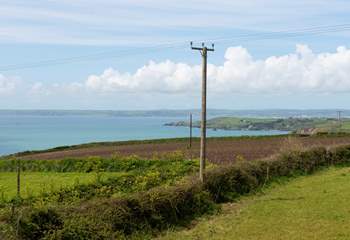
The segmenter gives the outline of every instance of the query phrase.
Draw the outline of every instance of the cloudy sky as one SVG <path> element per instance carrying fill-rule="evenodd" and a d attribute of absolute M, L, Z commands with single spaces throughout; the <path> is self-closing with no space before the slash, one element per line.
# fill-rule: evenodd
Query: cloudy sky
<path fill-rule="evenodd" d="M 191 0 L 184 1 L 136 0 L 121 1 L 107 0 L 94 1 L 90 0 L 0 0 L 0 109 L 169 109 L 200 108 L 200 54 L 189 49 L 189 41 L 215 43 L 216 51 L 209 54 L 208 77 L 208 107 L 213 108 L 250 109 L 283 108 L 349 108 L 350 90 L 350 2 L 346 0 L 297 0 L 293 1 L 277 0 L 258 0 L 233 1 L 227 0 L 205 1 Z"/>

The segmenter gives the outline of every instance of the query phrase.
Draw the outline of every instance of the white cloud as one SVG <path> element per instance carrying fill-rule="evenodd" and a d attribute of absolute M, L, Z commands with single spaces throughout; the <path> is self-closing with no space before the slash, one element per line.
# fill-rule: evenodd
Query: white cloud
<path fill-rule="evenodd" d="M 110 68 L 105 70 L 100 76 L 96 75 L 89 76 L 86 82 L 86 86 L 88 89 L 100 91 L 123 91 L 162 92 L 186 92 L 189 90 L 193 90 L 198 83 L 197 79 L 200 77 L 200 70 L 199 66 L 193 67 L 183 63 L 175 63 L 169 60 L 159 63 L 151 61 L 146 65 L 138 69 L 134 74 L 126 73 L 122 73 Z"/>
<path fill-rule="evenodd" d="M 0 106 L 20 108 L 24 106 L 30 106 L 35 108 L 39 106 L 47 108 L 74 107 L 85 106 L 84 108 L 107 106 L 111 108 L 139 108 L 155 106 L 167 107 L 172 106 L 177 107 L 195 105 L 200 98 L 193 98 L 192 95 L 200 95 L 201 79 L 201 66 L 174 62 L 170 60 L 160 62 L 151 61 L 133 72 L 123 72 L 110 68 L 106 69 L 102 74 L 90 75 L 85 81 L 65 83 L 35 82 L 26 82 L 13 77 L 0 75 Z M 335 97 L 344 95 L 338 93 L 350 93 L 350 50 L 345 47 L 339 47 L 333 53 L 314 53 L 307 45 L 298 45 L 293 53 L 279 56 L 271 56 L 264 59 L 256 59 L 243 47 L 231 47 L 226 50 L 223 64 L 218 65 L 208 64 L 208 92 L 212 103 L 216 102 L 221 107 L 223 101 L 237 105 L 246 106 L 242 103 L 237 102 L 237 96 L 248 96 L 245 101 L 250 101 L 250 107 L 253 103 L 261 106 L 260 100 L 265 96 L 270 97 L 274 96 L 274 102 L 282 94 L 284 99 L 289 99 L 288 106 L 292 106 L 293 101 L 301 101 L 295 96 L 310 96 L 310 101 L 316 97 L 321 100 L 328 93 Z M 276 105 L 284 107 L 286 102 Z M 344 98 L 338 97 L 342 103 Z M 251 96 L 253 100 L 249 100 Z"/>
<path fill-rule="evenodd" d="M 350 50 L 345 47 L 338 47 L 336 51 L 331 53 L 314 53 L 307 45 L 297 45 L 295 52 L 280 56 L 271 56 L 265 59 L 254 59 L 244 47 L 231 47 L 226 50 L 223 65 L 208 64 L 208 92 L 214 96 L 230 99 L 232 93 L 261 95 L 280 94 L 298 94 L 327 93 L 331 94 L 350 93 Z M 159 96 L 153 101 L 159 101 L 164 94 L 179 95 L 187 97 L 200 94 L 201 78 L 201 65 L 189 65 L 185 63 L 176 63 L 169 60 L 161 62 L 152 61 L 132 73 L 128 72 L 121 72 L 112 68 L 105 69 L 102 74 L 88 76 L 84 82 L 58 83 L 36 82 L 32 83 L 21 81 L 13 77 L 7 77 L 0 74 L 0 96 L 14 96 L 24 102 L 28 99 L 34 98 L 41 101 L 49 100 L 59 102 L 64 99 L 75 97 L 84 99 L 88 102 L 101 102 L 107 96 L 133 96 L 127 94 L 150 95 Z"/>
<path fill-rule="evenodd" d="M 9 78 L 4 76 L 0 74 L 0 96 L 2 95 L 6 95 L 14 92 L 19 81 L 14 78 Z"/>
<path fill-rule="evenodd" d="M 335 53 L 325 53 L 315 54 L 307 45 L 297 45 L 295 52 L 287 55 L 279 56 L 272 56 L 262 60 L 256 60 L 249 54 L 248 50 L 242 47 L 231 47 L 226 50 L 224 63 L 220 66 L 208 64 L 208 87 L 210 91 L 217 92 L 260 93 L 316 92 L 326 93 L 339 92 L 345 92 L 350 91 L 350 50 L 344 47 L 338 47 Z M 174 93 L 195 91 L 199 88 L 201 70 L 200 66 L 191 66 L 184 63 L 176 63 L 169 60 L 164 62 L 156 63 L 152 61 L 139 69 L 134 73 L 121 73 L 111 68 L 107 69 L 100 75 L 93 75 L 89 77 L 85 83 L 87 89 L 100 92 L 111 92 L 115 91 L 124 92 L 170 92 Z"/>

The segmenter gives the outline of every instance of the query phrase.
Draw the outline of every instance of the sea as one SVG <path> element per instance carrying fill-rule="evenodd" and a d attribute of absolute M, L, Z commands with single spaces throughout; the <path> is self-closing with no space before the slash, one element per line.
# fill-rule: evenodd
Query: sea
<path fill-rule="evenodd" d="M 5 155 L 28 150 L 41 150 L 61 146 L 72 145 L 93 142 L 135 140 L 186 137 L 189 137 L 189 127 L 182 127 L 164 126 L 165 123 L 174 122 L 188 119 L 188 111 L 161 111 L 149 112 L 141 111 L 137 112 L 123 111 L 62 111 L 54 110 L 28 111 L 0 110 L 0 155 Z M 276 131 L 244 131 L 216 130 L 208 129 L 207 133 L 208 137 L 221 136 L 245 136 L 272 135 L 283 134 L 286 132 Z M 200 136 L 200 130 L 196 128 L 193 131 L 193 136 Z M 217 112 L 208 116 L 208 118 L 221 115 Z M 194 114 L 194 120 L 199 118 L 198 112 Z"/>

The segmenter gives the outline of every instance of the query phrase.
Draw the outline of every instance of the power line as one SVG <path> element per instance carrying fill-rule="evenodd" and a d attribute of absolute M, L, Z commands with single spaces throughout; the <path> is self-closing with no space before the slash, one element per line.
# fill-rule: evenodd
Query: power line
<path fill-rule="evenodd" d="M 36 68 L 48 66 L 60 65 L 75 62 L 82 62 L 94 60 L 98 60 L 102 59 L 119 57 L 135 55 L 141 55 L 143 54 L 142 50 L 149 50 L 153 51 L 162 50 L 169 48 L 178 48 L 183 46 L 152 46 L 154 47 L 137 48 L 125 50 L 118 52 L 104 52 L 93 54 L 74 57 L 63 58 L 57 59 L 52 59 L 46 60 L 30 63 L 26 63 L 9 65 L 0 67 L 0 71 L 7 71 L 25 69 Z"/>
<path fill-rule="evenodd" d="M 70 63 L 91 61 L 112 58 L 145 54 L 147 52 L 168 49 L 182 48 L 188 42 L 182 41 L 177 42 L 170 42 L 152 46 L 147 46 L 139 48 L 133 48 L 117 51 L 106 51 L 97 53 L 78 56 L 64 58 L 50 59 L 31 63 L 11 64 L 13 65 L 0 66 L 0 72 L 15 70 L 36 68 L 48 66 L 59 65 Z M 242 34 L 231 37 L 208 39 L 204 41 L 217 42 L 226 42 L 238 40 L 253 41 L 275 39 L 292 38 L 309 35 L 314 35 L 338 32 L 350 30 L 350 24 L 338 24 L 340 25 L 321 26 L 317 26 L 299 29 L 269 32 Z M 203 42 L 198 40 L 197 42 Z"/>
<path fill-rule="evenodd" d="M 350 24 L 339 24 L 341 25 L 324 26 L 320 27 L 314 26 L 316 27 L 311 27 L 299 29 L 293 29 L 282 31 L 276 31 L 264 33 L 251 33 L 239 35 L 234 37 L 222 38 L 216 38 L 210 39 L 207 41 L 214 41 L 216 42 L 232 40 L 257 40 L 262 39 L 277 38 L 290 37 L 301 36 L 310 34 L 310 35 L 327 33 L 338 32 L 349 30 L 350 30 Z"/>

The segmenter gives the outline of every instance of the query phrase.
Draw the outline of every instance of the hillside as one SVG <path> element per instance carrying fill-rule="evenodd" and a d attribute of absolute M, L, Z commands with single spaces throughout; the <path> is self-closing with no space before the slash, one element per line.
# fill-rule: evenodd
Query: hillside
<path fill-rule="evenodd" d="M 341 123 L 337 119 L 329 118 L 248 118 L 226 117 L 218 117 L 207 120 L 207 127 L 212 129 L 235 130 L 275 130 L 284 131 L 295 132 L 299 131 L 303 129 L 308 129 L 312 128 L 317 129 L 323 132 L 329 132 L 350 131 L 350 119 L 342 119 Z M 189 121 L 180 121 L 178 122 L 173 122 L 164 124 L 167 126 L 184 126 L 189 127 Z M 193 127 L 200 127 L 200 121 L 193 122 Z"/>

